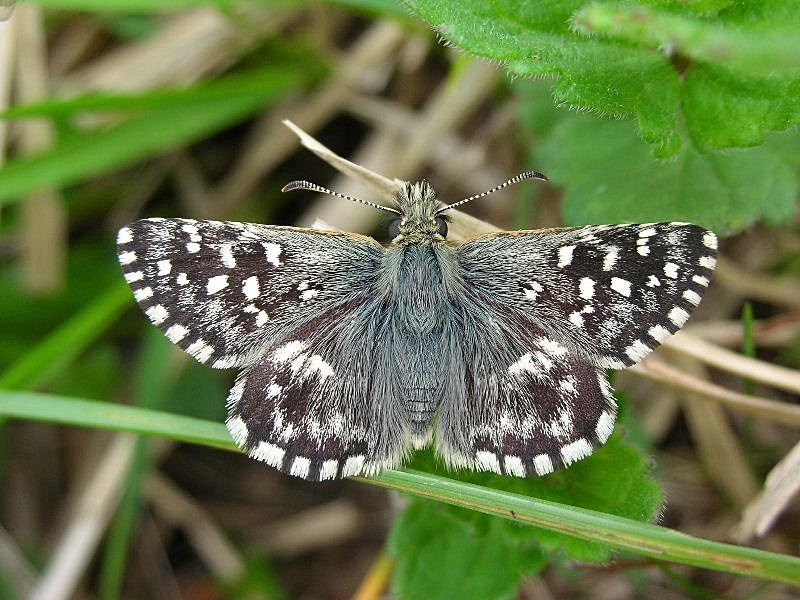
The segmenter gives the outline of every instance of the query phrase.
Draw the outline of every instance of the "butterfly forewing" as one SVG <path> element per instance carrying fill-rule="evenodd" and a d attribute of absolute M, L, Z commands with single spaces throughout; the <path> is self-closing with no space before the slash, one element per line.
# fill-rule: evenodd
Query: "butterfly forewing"
<path fill-rule="evenodd" d="M 372 239 L 354 234 L 233 222 L 201 221 L 186 219 L 143 219 L 122 228 L 118 234 L 119 259 L 126 279 L 145 314 L 174 342 L 202 363 L 218 368 L 250 366 L 288 331 L 337 305 L 343 304 L 372 285 L 383 248 Z"/>
<path fill-rule="evenodd" d="M 593 226 L 555 230 L 505 232 L 480 235 L 466 241 L 459 249 L 459 260 L 468 286 L 487 303 L 501 303 L 508 308 L 508 318 L 518 320 L 522 329 L 539 326 L 551 336 L 600 367 L 620 369 L 638 362 L 684 324 L 701 299 L 716 263 L 717 238 L 713 233 L 698 226 L 684 223 L 656 223 L 652 224 Z"/>

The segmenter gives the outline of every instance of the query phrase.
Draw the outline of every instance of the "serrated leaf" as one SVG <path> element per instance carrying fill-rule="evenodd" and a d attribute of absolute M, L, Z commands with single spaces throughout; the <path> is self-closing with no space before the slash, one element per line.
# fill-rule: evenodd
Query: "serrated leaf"
<path fill-rule="evenodd" d="M 503 520 L 489 519 L 485 530 L 477 531 L 467 522 L 454 517 L 444 506 L 422 500 L 413 500 L 396 523 L 389 541 L 390 551 L 395 555 L 397 562 L 393 584 L 394 590 L 405 600 L 448 600 L 454 598 L 461 600 L 501 600 L 513 597 L 517 592 L 522 576 L 534 574 L 546 564 L 546 557 L 533 543 L 516 541 L 508 536 Z"/>
<path fill-rule="evenodd" d="M 621 8 L 584 2 L 555 0 L 532 3 L 519 0 L 497 0 L 491 3 L 473 3 L 454 0 L 406 0 L 409 5 L 449 41 L 471 53 L 504 62 L 511 73 L 530 76 L 554 75 L 553 100 L 595 113 L 635 117 L 639 136 L 651 144 L 657 157 L 674 156 L 688 139 L 702 151 L 759 144 L 767 131 L 781 131 L 800 121 L 800 67 L 796 28 L 786 27 L 797 9 L 770 12 L 756 3 L 731 3 L 711 0 L 695 3 L 649 2 L 670 8 L 668 12 L 626 4 Z M 615 38 L 586 35 L 588 30 L 599 30 Z M 683 109 L 687 112 L 688 129 L 682 131 Z M 719 82 L 725 69 L 729 70 L 725 86 Z M 648 17 L 640 23 L 636 19 L 640 13 Z M 694 115 L 705 115 L 708 120 L 694 119 Z M 718 17 L 712 24 L 707 15 Z"/>
<path fill-rule="evenodd" d="M 565 187 L 564 212 L 567 225 L 665 221 L 691 221 L 724 234 L 736 232 L 761 219 L 773 224 L 787 222 L 794 214 L 798 188 L 797 176 L 791 163 L 792 147 L 796 156 L 800 137 L 796 133 L 775 135 L 776 143 L 714 155 L 702 154 L 686 145 L 672 161 L 661 161 L 653 158 L 645 144 L 636 137 L 628 122 L 594 120 L 580 116 L 569 116 L 555 126 L 547 140 L 536 149 L 535 165 L 547 172 L 554 182 Z"/>
<path fill-rule="evenodd" d="M 714 63 L 753 73 L 766 75 L 781 72 L 796 73 L 800 62 L 800 31 L 795 27 L 780 25 L 755 29 L 731 28 L 718 21 L 697 20 L 694 15 L 683 16 L 642 6 L 628 6 L 620 7 L 603 3 L 592 3 L 577 12 L 573 21 L 580 30 L 588 34 L 598 33 L 620 40 L 650 47 L 654 49 L 665 46 L 689 59 L 703 63 Z"/>

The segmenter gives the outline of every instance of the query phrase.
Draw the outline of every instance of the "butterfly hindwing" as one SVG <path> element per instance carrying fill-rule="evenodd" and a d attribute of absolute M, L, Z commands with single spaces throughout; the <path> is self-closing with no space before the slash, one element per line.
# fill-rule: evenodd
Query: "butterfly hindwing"
<path fill-rule="evenodd" d="M 461 304 L 455 329 L 469 329 L 474 335 L 451 335 L 446 344 L 459 350 L 443 355 L 452 382 L 441 399 L 435 429 L 436 449 L 448 465 L 524 477 L 545 474 L 588 456 L 598 446 L 604 444 L 612 432 L 616 414 L 616 404 L 603 371 L 556 340 L 540 327 L 527 323 L 523 329 L 515 319 L 509 319 L 506 307 L 466 297 Z"/>
<path fill-rule="evenodd" d="M 372 285 L 383 248 L 371 238 L 348 233 L 232 222 L 153 218 L 137 221 L 121 229 L 118 234 L 119 259 L 126 279 L 145 314 L 175 343 L 202 363 L 217 368 L 248 366 L 258 360 L 263 351 L 297 325 L 351 299 Z"/>
<path fill-rule="evenodd" d="M 465 282 L 483 302 L 502 303 L 522 328 L 540 326 L 554 339 L 558 340 L 599 367 L 621 369 L 639 361 L 684 324 L 704 293 L 716 262 L 717 237 L 711 232 L 696 225 L 681 223 L 656 223 L 652 224 L 592 226 L 551 230 L 502 232 L 474 236 L 461 245 L 458 254 Z"/>
<path fill-rule="evenodd" d="M 311 480 L 328 480 L 350 475 L 373 474 L 384 468 L 399 466 L 409 449 L 408 420 L 398 399 L 400 395 L 393 374 L 381 372 L 380 364 L 389 364 L 388 345 L 378 343 L 390 321 L 384 306 L 367 293 L 331 310 L 292 332 L 265 352 L 260 361 L 241 374 L 228 398 L 228 427 L 237 444 L 250 456 L 263 461 L 289 474 Z"/>

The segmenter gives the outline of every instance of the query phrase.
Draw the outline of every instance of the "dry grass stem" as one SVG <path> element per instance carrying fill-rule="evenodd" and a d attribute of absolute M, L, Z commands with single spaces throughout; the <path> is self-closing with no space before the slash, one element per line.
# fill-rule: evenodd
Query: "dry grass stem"
<path fill-rule="evenodd" d="M 342 109 L 353 89 L 357 88 L 365 70 L 390 63 L 398 47 L 404 39 L 405 31 L 397 23 L 382 21 L 373 25 L 359 38 L 342 58 L 334 74 L 320 89 L 309 95 L 302 104 L 296 102 L 292 107 L 282 106 L 282 117 L 288 115 L 289 119 L 303 129 L 315 130 L 326 123 Z M 217 189 L 215 212 L 222 214 L 229 212 L 241 203 L 271 169 L 297 148 L 298 140 L 278 120 L 275 110 L 268 112 L 254 127 L 240 159 Z"/>
<path fill-rule="evenodd" d="M 235 580 L 243 574 L 245 567 L 244 560 L 219 526 L 193 498 L 184 492 L 170 480 L 161 474 L 155 472 L 147 477 L 146 493 L 155 513 L 162 519 L 185 532 L 198 555 L 210 572 L 220 579 L 230 581 Z"/>
<path fill-rule="evenodd" d="M 630 368 L 626 372 L 639 375 L 685 393 L 716 402 L 731 409 L 795 428 L 800 428 L 800 405 L 770 399 L 736 392 L 689 374 L 683 370 L 671 367 L 666 363 L 655 358 L 649 358 Z"/>
<path fill-rule="evenodd" d="M 752 326 L 753 334 L 756 345 L 761 348 L 780 348 L 789 346 L 796 342 L 800 333 L 800 314 L 796 313 L 782 314 L 771 319 L 753 321 Z M 741 346 L 744 336 L 744 328 L 741 320 L 727 319 L 718 319 L 700 321 L 696 323 L 691 323 L 683 330 L 691 335 L 721 346 L 732 347 Z"/>
<path fill-rule="evenodd" d="M 787 455 L 771 470 L 766 479 L 763 487 L 755 499 L 746 506 L 742 518 L 735 531 L 735 537 L 739 543 L 747 543 L 755 536 L 763 536 L 767 534 L 781 514 L 786 510 L 793 498 L 797 496 L 800 491 L 800 443 L 797 443 Z"/>
<path fill-rule="evenodd" d="M 757 494 L 758 484 L 751 471 L 738 438 L 730 424 L 726 412 L 719 404 L 710 402 L 697 402 L 692 398 L 683 397 L 681 402 L 684 414 L 698 453 L 706 469 L 706 475 L 738 506 L 744 506 Z M 700 379 L 705 378 L 705 369 L 701 364 L 682 358 L 681 363 L 682 369 Z"/>
<path fill-rule="evenodd" d="M 127 476 L 136 441 L 136 435 L 119 433 L 114 435 L 90 479 L 84 484 L 64 531 L 58 536 L 57 543 L 41 576 L 30 596 L 30 600 L 58 600 L 72 598 L 79 583 L 116 508 L 122 493 L 123 482 Z"/>
<path fill-rule="evenodd" d="M 34 569 L 28 562 L 24 554 L 15 541 L 5 528 L 0 525 L 0 572 L 4 580 L 15 590 L 18 595 L 26 597 L 30 595 L 36 580 L 36 573 Z"/>
<path fill-rule="evenodd" d="M 104 54 L 93 62 L 71 73 L 58 84 L 57 94 L 69 96 L 96 90 L 103 91 L 135 93 L 166 85 L 186 85 L 228 67 L 251 47 L 258 38 L 253 35 L 249 35 L 220 11 L 213 8 L 202 8 L 182 13 L 166 19 L 164 25 L 156 32 L 143 40 Z M 272 7 L 249 5 L 245 16 L 250 32 L 257 31 L 260 38 L 278 30 L 292 18 L 292 13 Z"/>
<path fill-rule="evenodd" d="M 358 536 L 362 529 L 363 516 L 355 505 L 350 500 L 336 500 L 305 510 L 285 519 L 278 524 L 266 526 L 257 530 L 256 537 L 264 539 L 266 547 L 272 555 L 289 558 L 344 543 Z"/>
<path fill-rule="evenodd" d="M 792 392 L 800 395 L 800 371 L 772 364 L 762 360 L 746 357 L 682 331 L 676 334 L 665 342 L 664 346 L 715 368 L 757 381 L 761 383 Z"/>
<path fill-rule="evenodd" d="M 714 277 L 716 282 L 743 297 L 789 308 L 793 310 L 800 310 L 800 281 L 787 278 L 782 280 L 745 269 L 725 257 L 720 256 L 715 271 Z"/>
<path fill-rule="evenodd" d="M 20 249 L 22 285 L 31 294 L 50 294 L 62 288 L 65 280 L 67 241 L 67 219 L 60 193 L 54 190 L 41 190 L 26 198 L 21 206 Z M 33 5 L 20 6 L 14 18 L 18 25 L 16 61 L 16 96 L 21 103 L 33 103 L 48 98 L 49 75 L 47 64 L 46 45 L 41 8 Z M 18 145 L 20 153 L 24 156 L 39 154 L 50 148 L 55 143 L 55 135 L 52 123 L 44 119 L 29 119 L 18 124 L 19 136 Z"/>

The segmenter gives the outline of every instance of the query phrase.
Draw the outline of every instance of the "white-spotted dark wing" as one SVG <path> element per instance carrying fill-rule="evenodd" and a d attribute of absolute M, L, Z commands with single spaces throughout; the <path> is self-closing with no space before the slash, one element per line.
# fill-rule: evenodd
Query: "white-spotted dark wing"
<path fill-rule="evenodd" d="M 651 223 L 653 224 L 592 226 L 553 230 L 505 232 L 480 235 L 466 241 L 459 249 L 459 259 L 467 284 L 489 302 L 501 302 L 511 309 L 523 328 L 529 323 L 543 328 L 549 335 L 600 367 L 620 369 L 638 362 L 682 326 L 699 303 L 709 283 L 716 261 L 717 238 L 712 232 L 695 225 L 683 223 Z"/>
<path fill-rule="evenodd" d="M 244 223 L 153 218 L 141 220 L 122 228 L 118 234 L 119 261 L 136 300 L 149 318 L 167 337 L 202 363 L 217 368 L 244 367 L 255 363 L 268 348 L 297 325 L 353 298 L 372 285 L 383 248 L 371 238 L 354 234 Z"/>

